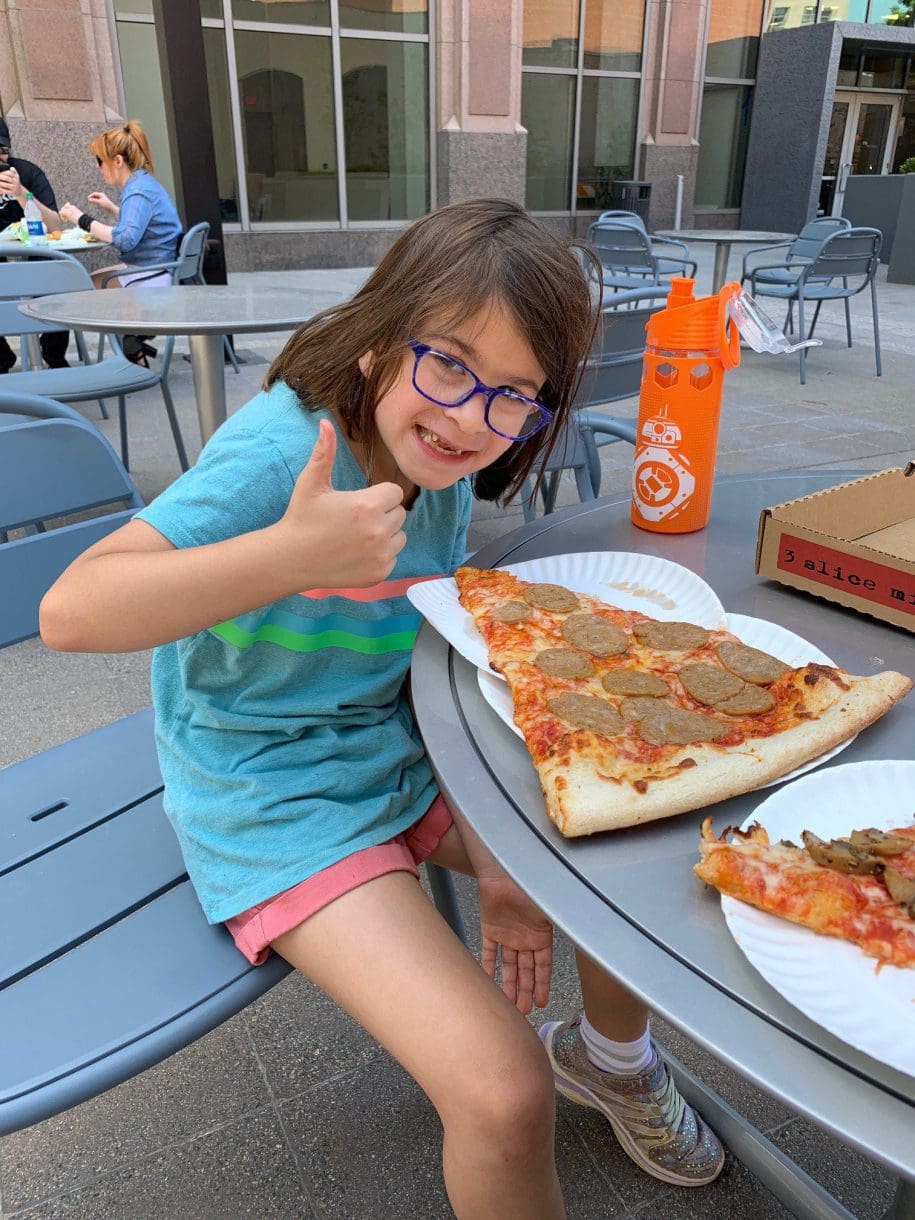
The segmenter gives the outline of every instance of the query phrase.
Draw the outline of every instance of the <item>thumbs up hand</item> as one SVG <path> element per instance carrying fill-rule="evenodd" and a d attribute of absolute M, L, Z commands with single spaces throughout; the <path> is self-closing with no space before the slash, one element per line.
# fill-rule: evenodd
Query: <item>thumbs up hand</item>
<path fill-rule="evenodd" d="M 285 549 L 290 556 L 300 582 L 296 588 L 337 587 L 367 587 L 385 580 L 394 569 L 397 556 L 407 542 L 403 527 L 406 518 L 402 489 L 394 483 L 383 483 L 355 491 L 338 491 L 333 488 L 332 475 L 336 449 L 336 433 L 330 421 L 322 420 L 317 443 L 295 486 L 286 512 L 278 525 L 285 538 Z"/>

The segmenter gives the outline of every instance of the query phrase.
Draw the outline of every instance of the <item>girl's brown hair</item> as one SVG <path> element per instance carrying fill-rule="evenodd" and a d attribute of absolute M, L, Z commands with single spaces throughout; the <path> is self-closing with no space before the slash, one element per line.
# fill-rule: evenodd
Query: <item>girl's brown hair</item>
<path fill-rule="evenodd" d="M 584 265 L 593 258 L 583 246 L 580 255 L 517 205 L 506 200 L 476 199 L 443 207 L 413 223 L 400 237 L 358 293 L 348 301 L 319 313 L 295 333 L 267 372 L 265 387 L 284 380 L 308 409 L 329 408 L 340 419 L 349 436 L 364 446 L 370 459 L 375 439 L 374 405 L 394 383 L 404 364 L 408 336 L 419 336 L 433 317 L 439 331 L 478 311 L 485 303 L 498 302 L 511 311 L 547 378 L 537 398 L 555 413 L 552 423 L 525 442 L 515 442 L 499 461 L 475 479 L 475 490 L 480 498 L 508 500 L 518 492 L 541 454 L 545 460 L 561 432 L 577 389 L 581 367 L 593 341 L 596 313 Z M 374 358 L 367 376 L 363 376 L 357 361 L 370 351 Z"/>
<path fill-rule="evenodd" d="M 143 168 L 153 173 L 153 163 L 147 137 L 140 123 L 135 120 L 128 120 L 124 125 L 107 130 L 93 139 L 90 145 L 90 152 L 101 161 L 110 164 L 117 155 L 121 155 L 130 172 Z"/>

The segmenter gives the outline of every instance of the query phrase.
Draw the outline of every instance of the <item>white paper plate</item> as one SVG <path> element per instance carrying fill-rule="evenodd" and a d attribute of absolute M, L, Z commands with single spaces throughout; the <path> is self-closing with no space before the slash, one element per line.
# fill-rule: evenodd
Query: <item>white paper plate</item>
<path fill-rule="evenodd" d="M 794 667 L 813 661 L 828 665 L 836 664 L 817 648 L 801 637 L 773 623 L 753 617 L 729 613 L 724 617 L 727 628 L 743 641 L 772 655 Z M 478 684 L 484 699 L 516 735 L 523 739 L 523 734 L 513 720 L 513 704 L 507 684 L 491 671 L 477 669 Z M 820 765 L 850 744 L 852 737 L 822 755 L 804 764 L 785 776 L 758 787 L 763 788 L 786 782 Z"/>
<path fill-rule="evenodd" d="M 723 895 L 722 908 L 729 930 L 748 960 L 784 998 L 843 1041 L 900 1071 L 915 1077 L 915 969 L 885 965 L 877 972 L 877 961 L 854 945 L 813 932 Z M 799 844 L 805 828 L 827 839 L 870 826 L 886 830 L 912 823 L 915 812 L 915 761 L 877 761 L 841 765 L 809 776 L 770 795 L 744 824 L 744 828 L 759 820 L 774 841 L 785 837 Z"/>
<path fill-rule="evenodd" d="M 658 619 L 687 621 L 707 627 L 720 627 L 724 620 L 724 610 L 716 594 L 701 578 L 685 567 L 658 557 L 625 552 L 586 552 L 551 556 L 505 566 L 505 570 L 527 581 L 559 583 L 576 592 L 593 595 L 610 604 L 626 610 L 635 610 Z M 456 583 L 452 577 L 412 585 L 407 594 L 410 601 L 454 648 L 470 662 L 485 670 L 489 669 L 486 647 L 468 612 L 460 605 Z"/>

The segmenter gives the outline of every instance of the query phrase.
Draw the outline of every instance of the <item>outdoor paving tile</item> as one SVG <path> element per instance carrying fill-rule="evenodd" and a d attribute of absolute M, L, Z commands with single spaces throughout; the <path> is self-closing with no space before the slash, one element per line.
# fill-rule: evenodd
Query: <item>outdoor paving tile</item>
<path fill-rule="evenodd" d="M 282 1104 L 279 1111 L 315 1203 L 315 1214 L 339 1220 L 400 1220 L 405 1216 L 446 1218 L 451 1214 L 443 1184 L 440 1160 L 440 1125 L 434 1108 L 416 1084 L 389 1059 L 355 1071 Z"/>
<path fill-rule="evenodd" d="M 851 1147 L 827 1135 L 812 1124 L 797 1122 L 780 1129 L 771 1136 L 774 1142 L 812 1177 L 823 1185 L 860 1220 L 880 1220 L 891 1203 L 895 1187 L 895 1178 L 887 1171 Z"/>
<path fill-rule="evenodd" d="M 647 1202 L 631 1211 L 628 1215 L 639 1220 L 782 1220 L 792 1215 L 757 1180 L 744 1166 L 729 1157 L 720 1177 L 708 1187 L 690 1189 L 664 1186 Z"/>
<path fill-rule="evenodd" d="M 30 1128 L 5 1137 L 0 1145 L 0 1176 L 3 1214 L 36 1205 L 39 1201 L 74 1189 L 93 1188 L 98 1179 L 136 1164 L 175 1143 L 188 1140 L 261 1108 L 271 1100 L 241 1019 L 237 1017 L 184 1050 L 116 1088 Z"/>
<path fill-rule="evenodd" d="M 367 1033 L 316 986 L 297 973 L 293 973 L 249 1007 L 242 1018 L 257 1053 L 267 1086 L 274 1097 L 281 1099 L 292 1097 L 324 1081 L 349 1072 L 385 1054 L 372 1037 Z"/>
<path fill-rule="evenodd" d="M 180 1218 L 188 1220 L 235 1220 L 246 1216 L 259 1220 L 302 1220 L 316 1216 L 273 1109 L 208 1132 L 195 1139 L 163 1149 L 152 1156 L 123 1167 L 84 1188 L 50 1198 L 26 1211 L 2 1213 L 27 1220 L 143 1220 Z"/>

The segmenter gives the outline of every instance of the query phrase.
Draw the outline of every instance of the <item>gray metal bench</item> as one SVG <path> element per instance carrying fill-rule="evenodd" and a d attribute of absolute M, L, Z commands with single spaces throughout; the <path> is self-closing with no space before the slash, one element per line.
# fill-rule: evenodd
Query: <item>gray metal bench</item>
<path fill-rule="evenodd" d="M 154 745 L 152 709 L 147 709 L 0 771 L 0 1032 L 0 1135 L 20 1129 L 94 1096 L 167 1057 L 227 1019 L 278 982 L 291 968 L 275 954 L 261 967 L 252 967 L 236 948 L 224 926 L 207 924 L 186 874 L 176 838 L 162 807 L 163 787 Z M 36 634 L 39 599 L 71 558 L 129 518 L 141 502 L 133 484 L 103 436 L 68 407 L 28 396 L 0 394 L 0 529 L 29 531 L 0 543 L 0 647 Z M 436 903 L 460 936 L 462 930 L 448 873 L 433 866 L 428 873 Z M 69 508 L 102 507 L 104 516 L 45 529 L 48 518 L 59 515 L 69 498 Z M 45 419 L 9 423 L 11 412 Z M 15 587 L 27 590 L 14 603 L 5 593 Z M 119 500 L 127 506 L 108 511 Z"/>

